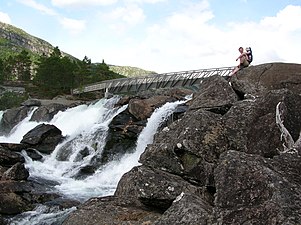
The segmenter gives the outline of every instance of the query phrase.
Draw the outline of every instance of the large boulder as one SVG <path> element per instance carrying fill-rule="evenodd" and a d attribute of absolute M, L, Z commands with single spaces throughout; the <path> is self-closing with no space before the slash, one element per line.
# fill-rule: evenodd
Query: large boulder
<path fill-rule="evenodd" d="M 129 102 L 128 107 L 129 111 L 136 119 L 141 120 L 145 120 L 150 117 L 154 110 L 159 107 L 163 105 L 165 103 L 169 101 L 171 102 L 177 100 L 169 96 L 153 96 L 153 97 L 146 99 L 131 99 Z"/>
<path fill-rule="evenodd" d="M 23 136 L 23 138 L 21 141 L 21 143 L 25 144 L 33 148 L 34 148 L 43 153 L 50 154 L 55 148 L 63 139 L 62 132 L 58 128 L 53 125 L 45 124 L 40 124 Z"/>
<path fill-rule="evenodd" d="M 220 162 L 215 171 L 216 189 L 215 210 L 216 216 L 216 220 L 223 224 L 301 224 L 301 203 L 300 179 L 294 178 L 301 170 L 301 157 L 290 153 L 284 153 L 284 155 L 277 156 L 277 160 L 263 158 L 262 156 L 258 156 L 235 151 L 229 151 L 221 155 Z"/>
<path fill-rule="evenodd" d="M 120 224 L 130 224 L 134 225 L 149 224 L 153 224 L 161 215 L 160 213 L 147 208 L 146 207 L 136 206 L 122 198 L 115 197 L 109 196 L 110 197 L 94 198 L 89 200 L 82 205 L 75 211 L 71 213 L 68 217 L 63 223 L 65 225 L 83 224 L 88 225 L 92 225 L 99 224 L 97 225 Z"/>
<path fill-rule="evenodd" d="M 225 114 L 234 103 L 238 101 L 238 96 L 226 80 L 222 77 L 218 75 L 214 75 L 202 81 L 199 88 L 200 92 L 195 94 L 194 98 L 192 100 L 190 105 L 190 109 L 206 109 L 219 114 Z"/>
<path fill-rule="evenodd" d="M 37 99 L 29 99 L 20 104 L 23 106 L 31 107 L 33 106 L 37 106 L 37 107 L 41 106 L 41 101 Z"/>
<path fill-rule="evenodd" d="M 50 103 L 52 104 L 40 106 L 33 114 L 30 120 L 39 122 L 41 121 L 45 122 L 49 122 L 54 116 L 55 115 L 60 111 L 62 111 L 66 110 L 67 106 L 62 104 L 54 103 Z"/>
<path fill-rule="evenodd" d="M 193 193 L 196 195 L 203 192 L 202 190 L 190 184 L 178 176 L 173 175 L 157 169 L 150 169 L 146 167 L 143 166 L 139 167 L 135 167 L 130 171 L 123 176 L 119 182 L 118 186 L 115 192 L 115 196 L 123 197 L 129 199 L 135 203 L 139 202 L 146 206 L 153 207 L 159 210 L 163 210 L 164 211 L 169 208 L 174 200 L 183 192 Z"/>
<path fill-rule="evenodd" d="M 176 174 L 184 177 L 192 182 L 196 182 L 202 185 L 210 186 L 213 185 L 213 172 L 214 164 L 218 159 L 219 154 L 226 150 L 229 146 L 228 142 L 226 138 L 224 124 L 220 115 L 204 110 L 200 109 L 187 112 L 182 118 L 169 126 L 168 129 L 164 129 L 159 133 L 155 137 L 154 143 L 148 146 L 144 153 L 140 156 L 140 162 L 144 165 L 154 168 L 161 168 L 173 174 Z"/>
<path fill-rule="evenodd" d="M 2 180 L 27 180 L 28 176 L 29 178 L 29 173 L 25 167 L 24 164 L 19 162 L 14 165 L 5 172 L 4 173 L 2 177 Z"/>
<path fill-rule="evenodd" d="M 106 139 L 106 143 L 102 152 L 101 158 L 96 160 L 104 164 L 114 159 L 118 159 L 119 158 L 126 153 L 130 153 L 134 150 L 138 136 L 145 126 L 147 120 L 140 121 L 131 114 L 127 108 L 126 110 L 114 117 L 109 126 L 108 134 Z"/>
<path fill-rule="evenodd" d="M 0 135 L 6 135 L 20 122 L 27 117 L 29 112 L 31 111 L 31 108 L 26 106 L 22 106 L 22 107 L 15 108 L 6 110 L 4 113 L 0 122 Z"/>
<path fill-rule="evenodd" d="M 9 167 L 19 162 L 24 163 L 25 161 L 24 159 L 19 153 L 13 152 L 7 149 L 0 145 L 0 165 L 2 166 Z"/>
<path fill-rule="evenodd" d="M 255 96 L 265 91 L 281 89 L 285 88 L 297 94 L 301 94 L 301 64 L 281 63 L 268 63 L 255 66 L 251 66 L 240 71 L 235 76 L 231 81 L 234 90 L 242 94 L 251 94 Z"/>
<path fill-rule="evenodd" d="M 3 214 L 12 215 L 19 214 L 19 213 L 33 209 L 33 206 L 30 204 L 18 194 L 13 192 L 10 192 L 6 193 L 1 193 L 0 196 L 0 203 L 1 201 L 0 208 L 0 213 Z"/>
<path fill-rule="evenodd" d="M 185 225 L 198 224 L 213 224 L 213 219 L 212 212 L 213 208 L 212 205 L 205 201 L 201 198 L 193 194 L 187 193 L 182 192 L 173 202 L 171 206 L 164 213 L 154 224 L 156 225 L 177 224 Z"/>
<path fill-rule="evenodd" d="M 277 117 L 277 106 L 280 102 L 283 108 L 281 118 L 283 121 L 283 125 L 289 133 L 293 140 L 296 141 L 299 137 L 301 126 L 300 124 L 295 122 L 301 120 L 301 96 L 290 91 L 281 89 L 283 90 L 268 91 L 260 97 L 250 101 L 250 100 L 241 101 L 234 105 L 223 118 L 227 132 L 226 135 L 231 149 L 247 152 L 248 153 L 261 155 L 270 158 L 278 154 L 285 149 L 283 147 L 284 141 L 281 137 L 283 132 L 279 127 L 279 125 L 276 121 Z"/>

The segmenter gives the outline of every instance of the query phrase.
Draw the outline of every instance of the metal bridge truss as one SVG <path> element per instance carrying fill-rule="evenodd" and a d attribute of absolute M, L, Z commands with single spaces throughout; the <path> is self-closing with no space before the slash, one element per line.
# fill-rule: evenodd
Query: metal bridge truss
<path fill-rule="evenodd" d="M 127 78 L 108 80 L 96 83 L 72 90 L 72 94 L 78 94 L 88 92 L 99 91 L 112 93 L 116 93 L 137 92 L 144 90 L 164 88 L 177 87 L 198 87 L 201 80 L 205 78 L 213 75 L 228 76 L 232 71 L 234 67 L 222 67 L 220 68 L 204 69 L 187 71 L 175 72 L 159 74 L 154 74 L 146 76 L 141 77 Z"/>

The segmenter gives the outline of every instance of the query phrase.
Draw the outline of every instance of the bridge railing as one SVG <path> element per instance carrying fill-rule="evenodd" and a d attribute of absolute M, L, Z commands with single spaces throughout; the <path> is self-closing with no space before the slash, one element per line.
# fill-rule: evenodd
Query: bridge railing
<path fill-rule="evenodd" d="M 88 85 L 81 88 L 73 89 L 72 92 L 74 94 L 79 94 L 84 92 L 101 91 L 110 90 L 110 92 L 120 92 L 121 90 L 125 90 L 130 91 L 131 89 L 136 91 L 141 90 L 143 85 L 143 89 L 156 88 L 168 87 L 181 86 L 191 86 L 201 79 L 217 74 L 221 76 L 225 76 L 230 75 L 234 67 L 222 67 L 220 68 L 216 68 L 195 70 L 175 72 L 166 73 L 158 74 L 151 74 L 146 76 L 140 77 L 124 78 L 109 80 L 104 81 Z"/>

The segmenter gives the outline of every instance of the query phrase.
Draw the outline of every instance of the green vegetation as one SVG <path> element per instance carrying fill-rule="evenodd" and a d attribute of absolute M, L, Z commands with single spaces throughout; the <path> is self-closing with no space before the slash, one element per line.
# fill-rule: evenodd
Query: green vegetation
<path fill-rule="evenodd" d="M 125 77 L 112 71 L 111 71 L 104 61 L 101 63 L 96 65 L 91 63 L 91 60 L 86 57 L 81 61 L 72 59 L 66 56 L 62 56 L 62 54 L 58 47 L 55 47 L 50 55 L 51 56 L 41 55 L 36 62 L 32 61 L 28 52 L 24 50 L 18 53 L 9 56 L 3 60 L 0 58 L 0 83 L 15 82 L 21 82 L 24 86 L 31 87 L 26 89 L 36 96 L 41 97 L 51 98 L 58 95 L 70 94 L 71 89 L 77 88 L 88 84 L 111 79 L 121 78 Z"/>
<path fill-rule="evenodd" d="M 4 110 L 18 106 L 20 106 L 21 103 L 25 101 L 28 97 L 26 94 L 20 94 L 12 92 L 6 92 L 1 95 L 0 96 L 0 111 L 3 110 Z"/>
<path fill-rule="evenodd" d="M 109 65 L 110 70 L 111 70 L 116 73 L 123 75 L 127 77 L 148 76 L 147 75 L 155 74 L 157 73 L 153 71 L 149 71 L 145 70 L 135 67 L 127 66 L 123 66 Z"/>
<path fill-rule="evenodd" d="M 92 64 L 90 59 L 86 56 L 82 61 L 68 54 L 60 51 L 58 47 L 53 47 L 46 41 L 30 35 L 22 30 L 11 25 L 0 22 L 0 84 L 7 85 L 14 82 L 18 85 L 22 84 L 26 91 L 30 96 L 38 98 L 51 98 L 59 95 L 70 94 L 71 89 L 80 88 L 88 84 L 111 79 L 122 78 L 126 76 L 138 76 L 150 74 L 155 72 L 147 71 L 133 67 L 109 66 L 104 62 Z"/>

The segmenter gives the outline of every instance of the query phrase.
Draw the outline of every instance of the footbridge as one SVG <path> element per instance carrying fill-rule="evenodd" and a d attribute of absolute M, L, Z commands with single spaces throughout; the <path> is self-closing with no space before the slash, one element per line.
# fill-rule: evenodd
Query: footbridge
<path fill-rule="evenodd" d="M 79 88 L 72 90 L 72 94 L 78 94 L 82 93 L 100 91 L 104 93 L 108 93 L 107 92 L 116 94 L 118 93 L 137 92 L 145 90 L 153 89 L 166 88 L 179 87 L 198 88 L 201 80 L 205 78 L 213 75 L 228 76 L 232 71 L 234 67 L 222 67 L 220 68 L 216 68 L 195 70 L 175 72 L 158 74 L 152 74 L 145 76 L 141 77 L 125 78 L 109 80 L 104 81 L 92 84 Z"/>

